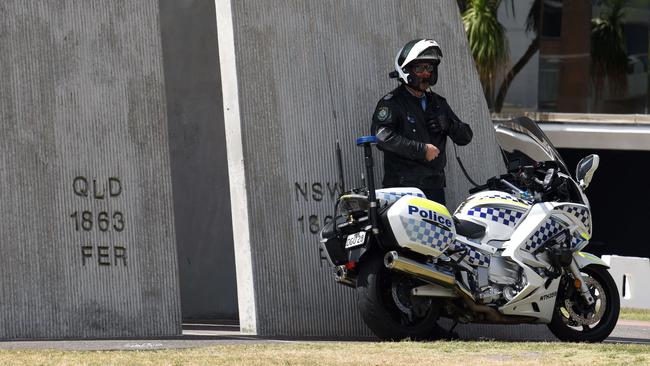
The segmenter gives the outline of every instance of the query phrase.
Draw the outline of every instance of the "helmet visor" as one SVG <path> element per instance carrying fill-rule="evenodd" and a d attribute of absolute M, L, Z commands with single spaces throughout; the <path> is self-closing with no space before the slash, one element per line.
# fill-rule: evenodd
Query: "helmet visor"
<path fill-rule="evenodd" d="M 439 47 L 429 47 L 422 52 L 412 61 L 410 62 L 421 61 L 426 61 L 431 62 L 437 65 L 439 64 L 442 57 L 442 53 Z"/>

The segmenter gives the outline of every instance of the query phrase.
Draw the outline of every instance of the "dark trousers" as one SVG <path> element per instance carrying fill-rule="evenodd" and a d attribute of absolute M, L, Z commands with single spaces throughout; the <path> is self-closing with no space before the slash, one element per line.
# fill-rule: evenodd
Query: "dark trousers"
<path fill-rule="evenodd" d="M 420 188 L 429 200 L 430 200 L 434 201 L 443 205 L 446 205 L 445 194 L 444 189 L 442 188 L 426 189 Z"/>

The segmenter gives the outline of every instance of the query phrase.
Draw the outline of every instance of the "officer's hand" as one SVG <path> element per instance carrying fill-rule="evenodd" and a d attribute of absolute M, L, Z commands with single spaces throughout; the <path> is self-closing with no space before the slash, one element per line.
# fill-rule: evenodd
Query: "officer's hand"
<path fill-rule="evenodd" d="M 437 116 L 437 123 L 441 130 L 446 133 L 449 129 L 451 125 L 451 122 L 447 115 L 443 114 Z"/>
<path fill-rule="evenodd" d="M 440 153 L 439 149 L 435 146 L 431 144 L 426 144 L 426 161 L 430 161 L 438 157 L 439 153 Z"/>

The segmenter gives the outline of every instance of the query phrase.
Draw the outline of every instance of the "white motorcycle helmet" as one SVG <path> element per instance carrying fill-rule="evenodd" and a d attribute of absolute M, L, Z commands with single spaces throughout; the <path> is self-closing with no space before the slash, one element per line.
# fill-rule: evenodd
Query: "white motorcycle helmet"
<path fill-rule="evenodd" d="M 430 87 L 436 84 L 438 76 L 437 67 L 441 60 L 442 54 L 440 47 L 435 41 L 428 39 L 417 39 L 409 42 L 400 49 L 395 58 L 394 66 L 395 71 L 390 73 L 390 77 L 397 78 L 408 85 L 416 85 L 417 81 L 414 75 L 411 75 L 407 67 L 411 63 L 415 61 L 425 61 L 430 62 L 434 65 L 434 69 L 429 80 Z"/>

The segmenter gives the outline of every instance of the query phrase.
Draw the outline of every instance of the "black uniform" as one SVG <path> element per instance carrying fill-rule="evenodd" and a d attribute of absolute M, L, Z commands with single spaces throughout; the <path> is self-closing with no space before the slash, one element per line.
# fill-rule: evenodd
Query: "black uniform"
<path fill-rule="evenodd" d="M 466 145 L 471 141 L 473 134 L 469 125 L 461 121 L 454 113 L 444 98 L 433 92 L 425 92 L 426 110 L 422 109 L 422 100 L 409 92 L 403 84 L 378 101 L 372 123 L 372 132 L 379 140 L 378 146 L 384 153 L 384 187 L 418 187 L 430 198 L 444 204 L 444 195 L 445 179 L 444 170 L 446 163 L 446 140 L 448 135 L 457 145 Z M 426 146 L 429 142 L 440 150 L 439 156 L 431 161 L 426 162 Z"/>

